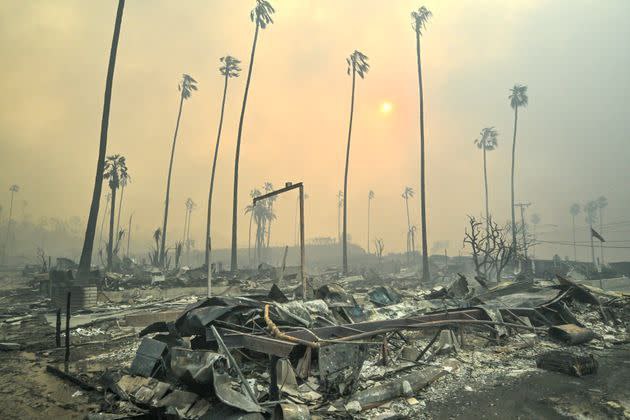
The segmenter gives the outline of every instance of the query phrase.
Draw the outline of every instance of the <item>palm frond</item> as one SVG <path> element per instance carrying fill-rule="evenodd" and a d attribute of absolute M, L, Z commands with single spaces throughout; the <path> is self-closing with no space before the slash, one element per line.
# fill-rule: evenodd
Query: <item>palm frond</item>
<path fill-rule="evenodd" d="M 424 6 L 421 6 L 418 10 L 411 13 L 412 21 L 412 27 L 416 33 L 420 36 L 422 35 L 422 31 L 426 28 L 426 24 L 433 14 Z"/>

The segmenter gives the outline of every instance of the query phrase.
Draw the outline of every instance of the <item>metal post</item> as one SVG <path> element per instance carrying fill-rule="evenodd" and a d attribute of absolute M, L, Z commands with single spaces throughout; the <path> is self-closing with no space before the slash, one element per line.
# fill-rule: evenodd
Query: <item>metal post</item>
<path fill-rule="evenodd" d="M 208 247 L 209 255 L 207 267 L 207 280 L 208 278 L 207 284 L 208 282 L 207 289 L 207 297 L 210 298 L 212 297 L 212 264 L 211 243 L 209 239 L 208 242 Z"/>
<path fill-rule="evenodd" d="M 269 394 L 271 401 L 280 401 L 280 394 L 278 386 L 277 370 L 277 366 L 279 357 L 271 354 L 270 361 L 270 375 Z"/>
<path fill-rule="evenodd" d="M 302 282 L 303 294 L 303 300 L 306 301 L 307 299 L 307 283 L 305 273 L 305 245 L 304 222 L 304 189 L 302 183 L 299 186 L 299 195 L 300 217 L 300 273 Z"/>
<path fill-rule="evenodd" d="M 61 310 L 62 309 L 58 308 L 56 314 L 56 337 L 55 335 L 56 341 L 56 346 L 57 348 L 61 347 Z"/>
<path fill-rule="evenodd" d="M 66 317 L 66 326 L 65 349 L 65 362 L 68 363 L 70 355 L 70 330 L 71 308 L 71 293 L 69 290 L 67 294 Z"/>

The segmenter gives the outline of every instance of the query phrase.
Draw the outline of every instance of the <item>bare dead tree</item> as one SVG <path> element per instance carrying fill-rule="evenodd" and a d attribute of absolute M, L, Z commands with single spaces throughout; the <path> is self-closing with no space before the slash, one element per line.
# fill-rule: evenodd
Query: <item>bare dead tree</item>
<path fill-rule="evenodd" d="M 486 220 L 486 222 L 479 220 L 472 216 L 468 216 L 469 225 L 465 231 L 464 244 L 471 246 L 473 262 L 475 266 L 476 278 L 481 284 L 485 283 L 489 276 L 489 273 L 494 272 L 498 283 L 501 278 L 501 273 L 513 258 L 513 248 L 510 240 L 511 230 L 511 223 L 501 226 L 492 220 Z M 485 223 L 488 229 L 481 229 Z M 532 242 L 526 242 L 527 246 Z"/>
<path fill-rule="evenodd" d="M 491 265 L 496 275 L 497 284 L 500 281 L 502 272 L 512 259 L 513 255 L 513 249 L 510 238 L 511 224 L 508 223 L 502 227 L 491 220 L 488 224 L 488 234 L 490 237 L 489 241 L 494 245 L 494 251 L 490 257 L 491 259 Z"/>
<path fill-rule="evenodd" d="M 374 242 L 375 243 L 376 251 L 379 261 L 380 264 L 382 261 L 382 257 L 384 249 L 384 243 L 382 239 L 381 238 L 377 238 Z"/>
<path fill-rule="evenodd" d="M 465 234 L 463 242 L 464 246 L 468 245 L 471 247 L 473 263 L 475 267 L 476 276 L 481 278 L 486 279 L 491 263 L 491 255 L 495 250 L 490 248 L 489 237 L 481 228 L 484 223 L 469 214 L 468 219 L 469 226 L 465 230 Z"/>

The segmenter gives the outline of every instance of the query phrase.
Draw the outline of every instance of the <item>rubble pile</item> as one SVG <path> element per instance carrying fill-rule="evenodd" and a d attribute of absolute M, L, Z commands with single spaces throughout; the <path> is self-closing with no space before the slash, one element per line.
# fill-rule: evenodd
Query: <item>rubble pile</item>
<path fill-rule="evenodd" d="M 32 294 L 0 319 L 1 351 L 30 350 L 46 365 L 46 372 L 68 382 L 99 402 L 91 411 L 90 418 L 162 417 L 187 419 L 238 418 L 395 418 L 400 415 L 427 419 L 426 406 L 455 396 L 491 389 L 534 373 L 579 377 L 597 374 L 601 353 L 630 343 L 627 327 L 630 320 L 630 294 L 608 291 L 560 277 L 554 280 L 532 280 L 501 283 L 492 288 L 459 274 L 441 282 L 419 289 L 417 278 L 406 272 L 388 275 L 371 271 L 344 278 L 332 269 L 308 280 L 307 300 L 303 300 L 300 276 L 279 274 L 267 266 L 257 270 L 225 275 L 222 281 L 228 286 L 221 295 L 209 298 L 181 295 L 168 298 L 157 293 L 161 285 L 117 303 L 107 300 L 96 307 L 74 312 L 65 329 L 61 327 L 61 311 L 50 312 L 51 301 Z M 104 275 L 111 288 L 124 288 L 132 284 L 133 274 Z M 190 279 L 202 276 L 201 269 L 182 271 Z M 39 331 L 36 341 L 26 338 L 34 331 Z M 71 339 L 64 351 L 64 346 L 67 330 Z"/>
<path fill-rule="evenodd" d="M 428 401 L 442 399 L 455 389 L 467 392 L 542 369 L 578 376 L 597 373 L 597 350 L 627 342 L 628 295 L 599 291 L 562 279 L 558 281 L 508 283 L 489 290 L 473 288 L 462 275 L 448 285 L 427 290 L 393 288 L 350 278 L 326 284 L 313 291 L 314 300 L 301 301 L 287 297 L 275 283 L 267 294 L 231 297 L 225 296 L 202 299 L 185 308 L 174 320 L 153 322 L 139 332 L 140 343 L 129 365 L 109 370 L 97 379 L 97 386 L 109 395 L 100 412 L 127 416 L 146 415 L 180 418 L 286 418 L 337 417 L 382 418 L 392 415 L 423 417 L 422 410 Z"/>

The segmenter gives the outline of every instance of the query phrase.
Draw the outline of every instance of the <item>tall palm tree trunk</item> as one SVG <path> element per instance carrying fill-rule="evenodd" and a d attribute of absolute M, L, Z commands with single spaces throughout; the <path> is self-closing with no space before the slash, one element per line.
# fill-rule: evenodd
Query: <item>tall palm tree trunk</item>
<path fill-rule="evenodd" d="M 258 37 L 259 27 L 257 23 L 255 30 L 247 76 L 241 113 L 239 123 L 235 158 L 234 177 L 233 200 L 232 240 L 231 247 L 231 270 L 234 271 L 238 269 L 237 252 L 237 229 L 238 207 L 238 178 L 239 168 L 240 150 L 244 117 L 245 113 L 248 95 L 251 79 L 254 61 L 257 39 Z"/>
<path fill-rule="evenodd" d="M 107 147 L 107 138 L 110 108 L 113 81 L 117 49 L 121 27 L 125 0 L 119 0 L 109 61 L 107 74 L 102 117 L 99 150 L 96 168 L 95 180 L 91 204 L 82 251 L 79 265 L 78 274 L 80 278 L 88 277 L 91 266 L 91 260 L 96 229 L 102 187 L 104 166 Z"/>
<path fill-rule="evenodd" d="M 411 228 L 409 211 L 408 202 L 408 198 L 406 197 L 405 196 L 406 212 L 408 224 L 407 237 L 407 263 L 409 263 L 410 256 L 411 250 Z"/>
<path fill-rule="evenodd" d="M 485 200 L 486 227 L 486 234 L 489 235 L 489 225 L 490 221 L 489 208 L 488 187 L 487 168 L 486 149 L 484 145 L 483 150 L 483 162 L 484 178 Z"/>
<path fill-rule="evenodd" d="M 102 241 L 104 226 L 108 213 L 110 201 L 111 197 L 108 194 L 106 200 L 106 205 L 105 209 L 101 223 L 99 237 L 99 246 L 101 245 Z"/>
<path fill-rule="evenodd" d="M 228 72 L 226 71 L 220 117 L 212 167 L 208 200 L 207 222 L 205 254 L 205 263 L 208 269 L 209 276 L 211 274 L 210 269 L 211 241 L 211 223 L 212 203 L 214 184 L 215 174 L 221 135 L 222 130 L 228 83 Z"/>
<path fill-rule="evenodd" d="M 127 236 L 127 244 L 126 257 L 129 258 L 130 256 L 130 244 L 131 236 L 132 224 L 133 212 L 130 216 L 129 220 Z"/>
<path fill-rule="evenodd" d="M 253 213 L 253 209 L 250 215 L 249 229 L 248 240 L 248 264 L 251 268 L 251 235 L 252 231 Z"/>
<path fill-rule="evenodd" d="M 110 213 L 110 221 L 107 250 L 107 269 L 111 270 L 113 266 L 113 254 L 114 228 L 115 216 L 116 192 L 116 188 L 112 188 L 112 195 Z"/>
<path fill-rule="evenodd" d="M 369 256 L 370 254 L 370 213 L 371 199 L 368 198 L 368 210 L 367 229 L 367 252 Z"/>
<path fill-rule="evenodd" d="M 604 213 L 603 215 L 604 209 L 600 207 L 599 212 L 599 233 L 600 235 L 604 235 Z M 603 267 L 604 263 L 604 243 L 601 241 L 599 241 L 599 250 L 601 258 L 600 263 Z"/>
<path fill-rule="evenodd" d="M 121 211 L 123 202 L 123 200 L 125 187 L 124 182 L 121 186 L 121 194 L 118 207 L 118 211 L 116 225 L 116 231 L 115 229 L 117 244 L 119 240 L 120 224 Z"/>
<path fill-rule="evenodd" d="M 356 71 L 353 67 L 352 82 L 351 103 L 349 125 L 346 156 L 345 167 L 344 181 L 343 204 L 343 235 L 342 239 L 343 257 L 343 273 L 347 275 L 348 271 L 347 244 L 347 186 L 348 180 L 349 160 L 351 141 L 352 126 L 354 107 L 355 89 L 356 75 Z"/>
<path fill-rule="evenodd" d="M 515 207 L 514 179 L 515 175 L 515 157 L 516 137 L 517 131 L 518 111 L 518 107 L 515 107 L 514 121 L 513 142 L 512 152 L 511 173 L 511 210 L 512 232 L 512 239 L 513 255 L 516 256 L 517 247 L 516 230 Z"/>
<path fill-rule="evenodd" d="M 184 96 L 183 88 L 180 97 L 180 102 L 174 135 L 173 139 L 167 181 L 164 216 L 161 239 L 160 254 L 160 258 L 159 263 L 163 268 L 165 264 L 165 255 L 167 232 L 168 213 L 169 209 L 170 191 L 171 179 L 175 150 L 177 136 L 182 112 Z"/>
<path fill-rule="evenodd" d="M 575 217 L 573 214 L 572 219 L 572 225 L 573 239 L 574 257 L 574 262 L 577 262 L 577 249 L 576 245 L 575 226 Z"/>
<path fill-rule="evenodd" d="M 10 204 L 9 217 L 7 222 L 7 226 L 6 235 L 2 258 L 3 256 L 3 263 L 6 263 L 6 257 L 10 240 L 10 230 L 12 222 L 12 210 L 14 198 L 14 191 L 12 191 L 11 194 Z"/>
<path fill-rule="evenodd" d="M 270 237 L 272 220 L 271 217 L 268 222 L 267 236 L 266 241 L 266 248 L 268 249 L 270 245 Z M 270 204 L 270 208 L 269 210 L 272 214 L 272 204 Z"/>
<path fill-rule="evenodd" d="M 428 254 L 426 216 L 426 183 L 425 174 L 426 170 L 425 165 L 425 147 L 424 124 L 424 105 L 423 94 L 422 71 L 420 49 L 420 32 L 416 30 L 416 46 L 419 88 L 420 127 L 420 137 L 421 188 L 420 194 L 421 196 L 421 223 L 422 245 L 422 261 L 423 271 L 422 280 L 426 281 L 430 280 L 430 276 Z"/>

